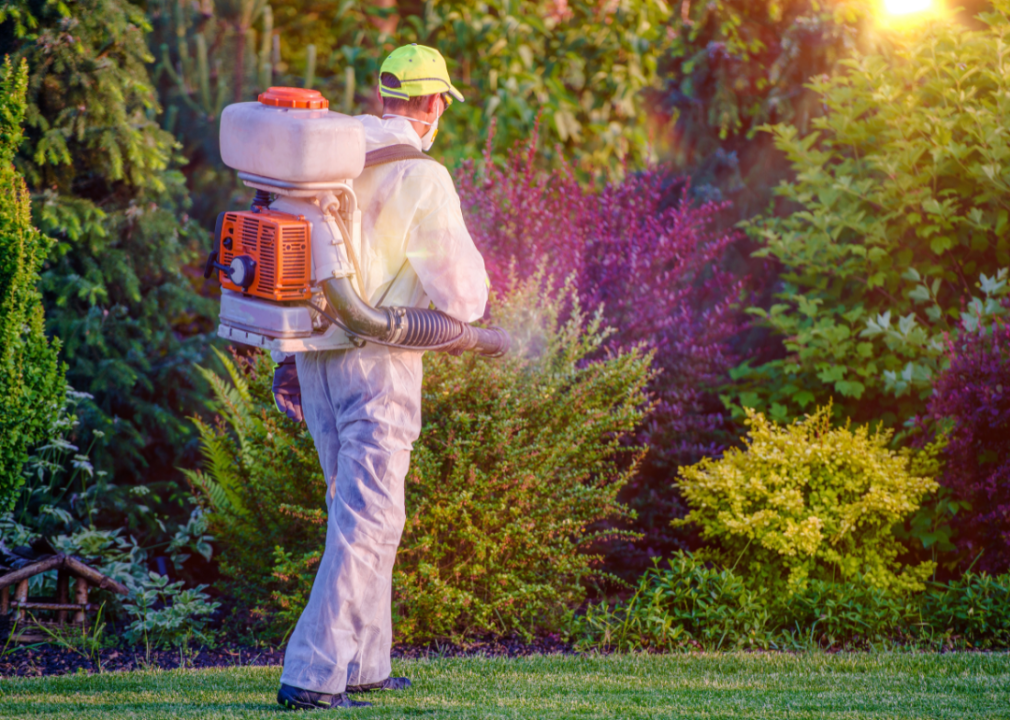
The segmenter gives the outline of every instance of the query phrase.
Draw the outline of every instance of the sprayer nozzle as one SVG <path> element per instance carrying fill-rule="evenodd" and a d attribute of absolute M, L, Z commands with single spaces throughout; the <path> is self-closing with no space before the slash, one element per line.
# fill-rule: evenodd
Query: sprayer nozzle
<path fill-rule="evenodd" d="M 511 342 L 509 334 L 503 328 L 496 326 L 487 329 L 481 328 L 471 328 L 477 336 L 477 340 L 473 349 L 480 354 L 485 356 L 494 358 L 504 356 L 510 348 Z"/>

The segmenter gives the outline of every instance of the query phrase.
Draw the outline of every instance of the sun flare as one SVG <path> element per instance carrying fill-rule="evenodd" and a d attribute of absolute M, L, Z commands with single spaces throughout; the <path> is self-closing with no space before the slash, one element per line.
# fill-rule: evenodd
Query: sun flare
<path fill-rule="evenodd" d="M 884 0 L 884 6 L 885 10 L 889 15 L 896 16 L 903 16 L 928 11 L 934 9 L 934 4 L 933 0 Z"/>

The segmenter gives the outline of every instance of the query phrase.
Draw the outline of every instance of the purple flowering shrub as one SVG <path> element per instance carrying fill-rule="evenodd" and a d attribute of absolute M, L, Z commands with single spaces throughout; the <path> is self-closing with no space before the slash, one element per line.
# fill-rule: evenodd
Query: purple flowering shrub
<path fill-rule="evenodd" d="M 1010 323 L 997 322 L 991 331 L 966 333 L 950 345 L 950 366 L 938 379 L 929 406 L 929 419 L 939 425 L 950 424 L 949 440 L 945 453 L 946 463 L 941 483 L 972 506 L 952 518 L 957 534 L 956 543 L 970 561 L 982 553 L 975 567 L 995 575 L 1010 570 Z"/>
<path fill-rule="evenodd" d="M 571 277 L 584 309 L 603 307 L 604 323 L 614 329 L 602 353 L 643 345 L 655 350 L 655 366 L 662 371 L 649 387 L 656 406 L 636 440 L 651 446 L 644 467 L 625 489 L 623 499 L 639 514 L 635 529 L 646 535 L 635 548 L 619 548 L 620 571 L 635 575 L 647 566 L 649 555 L 666 554 L 682 544 L 669 526 L 670 520 L 685 510 L 672 484 L 677 467 L 720 452 L 727 418 L 713 392 L 736 362 L 728 341 L 744 327 L 737 305 L 743 281 L 721 268 L 720 260 L 737 235 L 716 230 L 716 216 L 728 207 L 725 203 L 690 204 L 689 189 L 657 168 L 630 174 L 621 182 L 579 181 L 566 163 L 550 171 L 538 170 L 535 134 L 527 149 L 514 148 L 502 164 L 495 164 L 487 151 L 483 168 L 466 162 L 456 179 L 468 227 L 483 255 L 494 287 L 506 291 L 513 267 L 518 280 L 534 273 L 543 262 L 559 287 Z"/>

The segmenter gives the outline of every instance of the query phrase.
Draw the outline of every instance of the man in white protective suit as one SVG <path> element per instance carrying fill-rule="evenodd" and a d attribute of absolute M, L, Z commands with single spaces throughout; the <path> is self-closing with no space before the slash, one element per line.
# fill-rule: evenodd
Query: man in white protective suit
<path fill-rule="evenodd" d="M 348 693 L 379 689 L 400 690 L 410 687 L 409 679 L 390 677 L 392 569 L 405 520 L 404 482 L 412 448 L 421 428 L 422 352 L 366 343 L 360 348 L 298 354 L 294 362 L 279 365 L 273 386 L 279 407 L 295 419 L 304 419 L 316 446 L 327 484 L 328 518 L 326 544 L 309 600 L 287 645 L 278 703 L 291 710 L 371 705 L 350 699 Z M 453 99 L 464 100 L 450 82 L 444 58 L 432 48 L 411 44 L 393 51 L 382 65 L 379 92 L 384 104 L 383 117 L 362 116 L 369 156 L 385 154 L 386 159 L 367 167 L 353 185 L 362 211 L 360 286 L 372 306 L 435 307 L 465 324 L 481 318 L 489 292 L 484 263 L 465 226 L 458 196 L 447 169 L 421 154 L 432 146 L 439 119 Z"/>

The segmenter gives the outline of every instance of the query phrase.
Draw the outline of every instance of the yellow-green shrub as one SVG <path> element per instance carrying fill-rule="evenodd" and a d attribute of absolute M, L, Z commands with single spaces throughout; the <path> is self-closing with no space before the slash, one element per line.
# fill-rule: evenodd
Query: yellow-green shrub
<path fill-rule="evenodd" d="M 829 406 L 792 425 L 778 425 L 751 409 L 747 415 L 748 435 L 745 449 L 729 449 L 720 460 L 708 458 L 680 471 L 679 485 L 692 510 L 682 522 L 697 522 L 705 539 L 718 542 L 719 548 L 708 551 L 752 582 L 793 592 L 803 587 L 808 578 L 843 580 L 863 576 L 874 587 L 900 592 L 921 589 L 925 578 L 935 569 L 932 562 L 903 567 L 896 558 L 905 550 L 892 533 L 893 526 L 915 512 L 923 498 L 938 487 L 932 479 L 911 473 L 909 456 L 887 450 L 890 431 L 871 431 L 866 427 L 831 427 Z"/>

